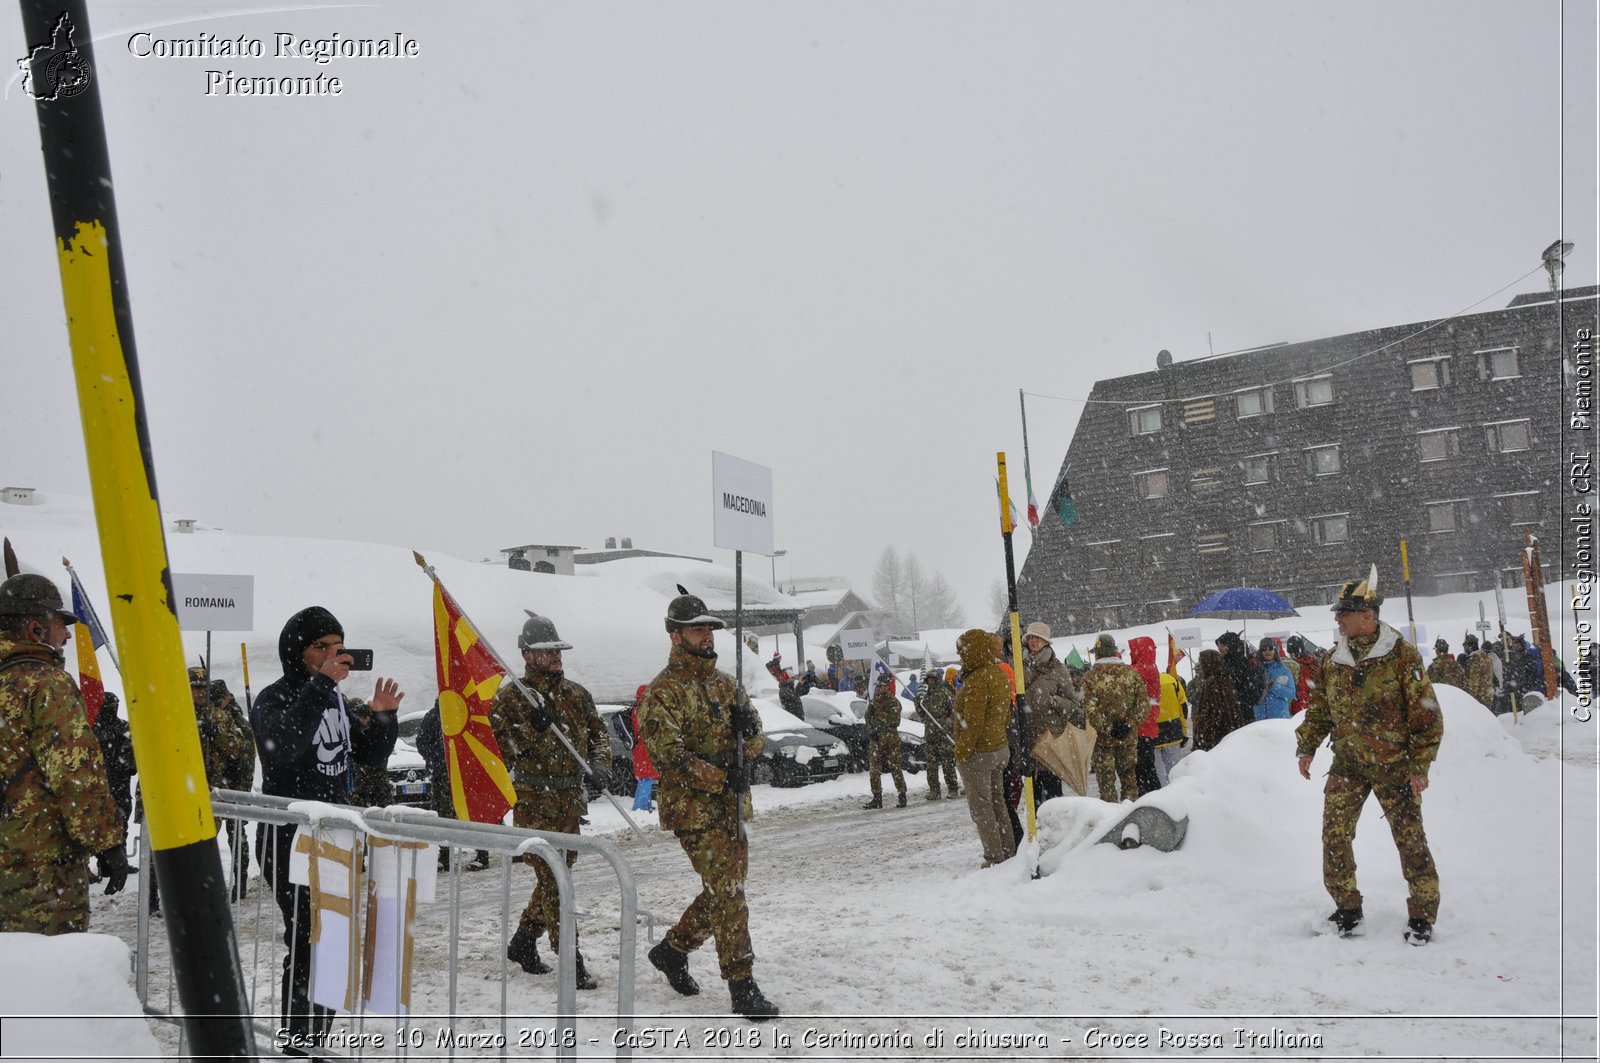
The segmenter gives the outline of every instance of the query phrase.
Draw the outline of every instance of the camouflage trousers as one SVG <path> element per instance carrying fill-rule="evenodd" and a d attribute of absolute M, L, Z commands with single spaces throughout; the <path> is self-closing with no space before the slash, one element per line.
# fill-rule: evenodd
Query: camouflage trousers
<path fill-rule="evenodd" d="M 893 777 L 898 794 L 906 794 L 907 788 L 903 773 L 901 744 L 898 732 L 891 731 L 871 736 L 869 743 L 869 782 L 871 793 L 876 797 L 882 797 L 881 774 L 886 770 Z"/>
<path fill-rule="evenodd" d="M 1399 853 L 1402 872 L 1409 886 L 1408 917 L 1436 921 L 1440 898 L 1438 874 L 1424 833 L 1419 796 L 1413 795 L 1404 776 L 1369 779 L 1357 769 L 1342 769 L 1337 764 L 1326 782 L 1322 833 L 1324 885 L 1338 908 L 1354 908 L 1362 905 L 1362 896 L 1357 886 L 1353 841 L 1357 825 L 1368 794 L 1375 793 Z"/>
<path fill-rule="evenodd" d="M 702 882 L 702 890 L 664 937 L 669 946 L 683 953 L 692 952 L 710 937 L 714 937 L 721 976 L 725 980 L 748 978 L 752 975 L 754 958 L 748 926 L 749 915 L 744 886 L 748 870 L 748 843 L 740 838 L 736 829 L 729 825 L 703 830 L 677 830 L 675 834 Z"/>
<path fill-rule="evenodd" d="M 0 932 L 24 932 L 51 935 L 87 931 L 89 924 L 89 883 L 87 857 L 80 856 L 43 864 L 0 867 Z"/>
<path fill-rule="evenodd" d="M 927 783 L 930 796 L 936 798 L 940 796 L 941 791 L 940 774 L 942 770 L 945 784 L 952 796 L 957 795 L 960 791 L 954 757 L 953 745 L 947 742 L 936 742 L 930 741 L 924 746 L 927 758 Z"/>
<path fill-rule="evenodd" d="M 1101 733 L 1097 737 L 1091 760 L 1091 769 L 1096 777 L 1100 799 L 1112 803 L 1137 799 L 1140 793 L 1137 780 L 1137 734 L 1130 735 L 1126 740 L 1116 741 Z"/>
<path fill-rule="evenodd" d="M 519 921 L 517 933 L 535 940 L 547 930 L 551 948 L 560 951 L 559 928 L 560 907 L 558 890 L 554 875 L 545 862 L 533 853 L 526 853 L 522 859 L 534 869 L 536 883 Z M 538 800 L 524 800 L 519 790 L 519 800 L 513 811 L 513 823 L 520 828 L 571 834 L 579 833 L 581 816 L 567 809 L 555 813 L 550 808 L 540 809 Z M 578 854 L 569 850 L 566 854 L 566 865 L 571 868 Z"/>

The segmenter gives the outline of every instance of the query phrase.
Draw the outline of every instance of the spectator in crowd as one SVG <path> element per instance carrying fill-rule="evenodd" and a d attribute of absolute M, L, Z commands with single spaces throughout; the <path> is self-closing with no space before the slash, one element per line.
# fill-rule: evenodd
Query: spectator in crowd
<path fill-rule="evenodd" d="M 1119 660 L 1120 652 L 1111 634 L 1102 633 L 1097 638 L 1092 650 L 1095 661 L 1083 678 L 1082 695 L 1087 721 L 1097 732 L 1092 764 L 1100 798 L 1108 802 L 1131 801 L 1139 796 L 1136 771 L 1137 747 L 1137 729 L 1150 712 L 1150 699 L 1143 679 L 1135 669 Z"/>
<path fill-rule="evenodd" d="M 107 691 L 92 729 L 101 748 L 106 768 L 107 780 L 122 823 L 127 824 L 133 812 L 132 778 L 137 772 L 128 723 L 119 716 L 120 701 L 116 693 Z"/>
<path fill-rule="evenodd" d="M 983 867 L 1008 860 L 1018 849 L 1005 808 L 1004 770 L 1011 757 L 1006 735 L 1012 712 L 1012 690 L 996 659 L 990 635 L 981 629 L 969 629 L 958 638 L 957 651 L 963 664 L 954 706 L 954 751 L 957 767 L 983 851 Z"/>
<path fill-rule="evenodd" d="M 1082 726 L 1083 712 L 1079 693 L 1067 669 L 1057 658 L 1050 642 L 1051 630 L 1048 625 L 1036 621 L 1028 625 L 1023 638 L 1025 697 L 1028 710 L 1028 742 L 1030 749 L 1045 737 L 1059 736 L 1070 723 Z M 1036 799 L 1040 802 L 1063 795 L 1063 786 L 1059 777 L 1036 761 L 1034 769 Z"/>
<path fill-rule="evenodd" d="M 20 932 L 51 935 L 87 931 L 90 922 L 88 858 L 95 856 L 109 895 L 125 886 L 129 866 L 124 847 L 126 825 L 108 787 L 106 767 L 76 684 L 65 670 L 64 647 L 78 618 L 66 610 L 58 588 L 44 576 L 24 573 L 0 583 L 0 777 L 5 783 L 0 801 L 0 933 Z"/>
<path fill-rule="evenodd" d="M 449 769 L 449 759 L 443 731 L 440 701 L 436 698 L 434 704 L 421 719 L 416 738 L 416 749 L 427 765 L 430 779 L 430 807 L 443 819 L 459 819 L 454 802 L 452 778 Z M 487 849 L 478 849 L 474 859 L 463 865 L 466 871 L 483 870 L 491 864 Z M 439 869 L 446 872 L 450 869 L 453 849 L 447 845 L 441 845 L 438 858 Z"/>
<path fill-rule="evenodd" d="M 1130 666 L 1134 668 L 1144 683 L 1149 702 L 1148 712 L 1137 728 L 1136 757 L 1136 780 L 1140 794 L 1152 792 L 1162 786 L 1155 762 L 1155 742 L 1158 732 L 1158 722 L 1160 711 L 1160 673 L 1156 664 L 1156 645 L 1154 639 L 1145 635 L 1129 639 Z"/>
<path fill-rule="evenodd" d="M 369 705 L 352 710 L 337 687 L 348 675 L 354 658 L 344 652 L 343 627 L 327 609 L 313 605 L 293 615 L 281 630 L 278 649 L 283 675 L 256 697 L 250 717 L 262 770 L 263 794 L 346 805 L 353 795 L 355 763 L 385 764 L 397 738 L 396 712 L 404 696 L 395 680 L 379 677 Z M 289 881 L 289 861 L 295 830 L 260 825 L 256 841 L 264 879 L 271 883 L 283 919 L 285 952 L 279 1026 L 298 1044 L 323 1044 L 334 1012 L 309 1002 L 312 923 L 309 890 Z"/>
<path fill-rule="evenodd" d="M 1319 650 L 1301 635 L 1293 635 L 1286 641 L 1287 655 L 1299 666 L 1296 672 L 1296 696 L 1290 707 L 1291 716 L 1304 711 L 1309 691 L 1320 681 L 1321 671 L 1321 655 Z"/>
<path fill-rule="evenodd" d="M 1434 657 L 1426 669 L 1430 682 L 1437 684 L 1441 683 L 1464 689 L 1466 685 L 1466 677 L 1463 665 L 1450 653 L 1447 639 L 1437 638 L 1434 644 Z"/>
<path fill-rule="evenodd" d="M 1266 680 L 1263 671 L 1251 660 L 1247 647 L 1238 633 L 1226 632 L 1214 642 L 1223 659 L 1225 670 L 1234 686 L 1237 702 L 1250 713 L 1265 692 Z"/>
<path fill-rule="evenodd" d="M 1255 720 L 1276 719 L 1288 719 L 1291 714 L 1290 707 L 1295 697 L 1296 687 L 1294 676 L 1284 661 L 1277 640 L 1271 637 L 1260 639 L 1258 650 L 1259 667 L 1265 678 L 1265 688 L 1253 711 Z"/>
<path fill-rule="evenodd" d="M 1231 732 L 1251 722 L 1253 717 L 1250 709 L 1239 704 L 1232 677 L 1228 674 L 1221 653 L 1209 649 L 1201 652 L 1197 665 L 1197 690 L 1193 696 L 1194 712 L 1193 730 L 1194 748 L 1203 751 L 1213 749 Z"/>
<path fill-rule="evenodd" d="M 641 684 L 636 690 L 635 698 L 630 710 L 631 733 L 633 738 L 632 762 L 636 782 L 633 806 L 634 811 L 651 811 L 655 809 L 653 797 L 654 786 L 659 775 L 646 745 L 639 737 L 639 709 L 645 695 L 649 688 L 648 684 Z"/>

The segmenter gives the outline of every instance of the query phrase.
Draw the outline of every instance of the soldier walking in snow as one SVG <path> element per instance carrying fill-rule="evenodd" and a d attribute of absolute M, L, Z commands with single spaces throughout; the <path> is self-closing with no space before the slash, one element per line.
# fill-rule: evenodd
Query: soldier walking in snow
<path fill-rule="evenodd" d="M 1431 683 L 1441 683 L 1461 688 L 1466 687 L 1466 677 L 1463 665 L 1449 653 L 1447 640 L 1439 637 L 1434 644 L 1435 656 L 1427 668 L 1427 675 Z"/>
<path fill-rule="evenodd" d="M 1403 873 L 1410 888 L 1406 940 L 1418 946 L 1430 940 L 1439 905 L 1439 880 L 1423 829 L 1420 801 L 1443 734 L 1442 717 L 1418 650 L 1377 617 L 1383 599 L 1376 593 L 1376 567 L 1367 580 L 1345 582 L 1333 607 L 1341 638 L 1324 660 L 1323 680 L 1311 693 L 1309 704 L 1296 734 L 1299 773 L 1308 780 L 1315 751 L 1331 733 L 1334 757 L 1326 783 L 1322 834 L 1324 882 L 1337 907 L 1328 920 L 1346 937 L 1363 921 L 1362 896 L 1357 886 L 1352 838 L 1368 793 L 1376 794 L 1398 850 Z"/>
<path fill-rule="evenodd" d="M 609 783 L 610 739 L 588 690 L 564 677 L 561 653 L 573 647 L 560 639 L 552 620 L 530 612 L 517 642 L 527 668 L 522 683 L 544 699 L 543 705 L 534 704 L 512 683 L 502 683 L 490 711 L 490 724 L 510 769 L 517 798 L 512 821 L 519 828 L 576 835 L 588 804 L 585 781 L 603 790 Z M 523 859 L 535 869 L 536 884 L 507 949 L 507 957 L 529 973 L 542 974 L 551 970 L 539 957 L 537 939 L 548 930 L 551 948 L 559 952 L 559 899 L 555 878 L 542 860 L 530 853 Z M 588 990 L 598 987 L 574 941 L 577 988 Z M 590 765 L 585 773 L 551 728 L 558 729 Z M 565 856 L 569 868 L 577 857 L 570 849 Z"/>
<path fill-rule="evenodd" d="M 733 1011 L 760 1022 L 777 1017 L 780 1009 L 763 995 L 753 977 L 754 958 L 744 886 L 748 870 L 748 845 L 740 829 L 741 818 L 749 818 L 749 785 L 742 766 L 764 749 L 764 738 L 758 714 L 741 695 L 733 679 L 715 668 L 714 631 L 724 626 L 697 596 L 684 593 L 670 601 L 664 623 L 672 645 L 667 666 L 651 683 L 639 708 L 639 734 L 660 774 L 659 821 L 662 828 L 673 831 L 702 882 L 702 889 L 677 922 L 647 956 L 680 995 L 696 995 L 700 988 L 688 971 L 687 954 L 714 937 L 721 975 L 728 983 Z"/>
<path fill-rule="evenodd" d="M 1133 667 L 1118 660 L 1119 651 L 1112 636 L 1102 633 L 1097 638 L 1092 650 L 1096 660 L 1082 680 L 1082 696 L 1087 722 L 1098 732 L 1091 763 L 1100 798 L 1110 802 L 1135 800 L 1139 795 L 1137 776 L 1137 729 L 1150 713 L 1150 698 L 1144 680 Z"/>
<path fill-rule="evenodd" d="M 907 801 L 907 788 L 903 772 L 901 742 L 898 728 L 901 720 L 900 700 L 892 690 L 892 683 L 885 677 L 877 679 L 874 694 L 868 705 L 866 721 L 869 739 L 869 784 L 872 796 L 864 809 L 879 809 L 883 807 L 881 775 L 885 770 L 891 774 L 897 790 L 897 807 L 905 808 Z"/>
<path fill-rule="evenodd" d="M 927 759 L 928 800 L 938 800 L 941 795 L 940 774 L 942 770 L 950 799 L 960 795 L 954 758 L 953 725 L 954 692 L 938 669 L 929 669 L 925 675 L 918 703 L 918 711 L 925 724 L 925 739 L 924 748 Z"/>
<path fill-rule="evenodd" d="M 124 847 L 125 825 L 109 789 L 100 747 L 92 734 L 80 693 L 64 667 L 63 649 L 78 618 L 65 610 L 59 591 L 46 577 L 22 573 L 0 584 L 0 814 L 0 931 L 50 934 L 87 931 L 89 923 L 88 859 L 95 854 L 109 895 L 124 887 L 129 871 Z"/>
<path fill-rule="evenodd" d="M 1463 653 L 1458 662 L 1464 670 L 1465 688 L 1470 695 L 1486 708 L 1492 708 L 1495 688 L 1494 666 L 1489 654 L 1480 648 L 1477 637 L 1468 633 L 1463 639 Z"/>

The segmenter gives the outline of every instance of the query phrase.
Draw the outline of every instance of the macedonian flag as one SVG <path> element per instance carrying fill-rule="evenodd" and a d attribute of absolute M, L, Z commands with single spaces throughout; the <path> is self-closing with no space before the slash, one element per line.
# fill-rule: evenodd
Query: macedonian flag
<path fill-rule="evenodd" d="M 436 635 L 436 656 L 441 725 L 448 758 L 452 803 L 460 820 L 498 824 L 516 801 L 514 789 L 490 725 L 489 708 L 505 675 L 447 591 L 436 581 L 434 585 L 434 612 Z"/>

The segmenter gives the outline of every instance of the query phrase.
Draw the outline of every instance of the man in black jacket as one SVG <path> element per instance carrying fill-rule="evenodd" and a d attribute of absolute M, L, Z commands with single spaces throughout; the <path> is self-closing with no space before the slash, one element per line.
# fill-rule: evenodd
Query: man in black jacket
<path fill-rule="evenodd" d="M 262 768 L 264 794 L 347 805 L 353 792 L 355 763 L 385 764 L 398 737 L 395 712 L 404 696 L 392 679 L 378 678 L 371 700 L 363 707 L 348 707 L 337 686 L 348 675 L 353 659 L 343 651 L 343 628 L 327 609 L 313 605 L 292 616 L 279 635 L 279 654 L 284 674 L 256 697 L 250 716 Z M 294 1039 L 286 1054 L 307 1054 L 296 1046 L 320 1043 L 332 1023 L 333 1011 L 309 1002 L 311 910 L 308 889 L 289 883 L 288 872 L 294 829 L 261 827 L 256 840 L 264 877 L 271 884 L 284 921 L 285 956 L 282 995 L 282 1026 Z"/>

